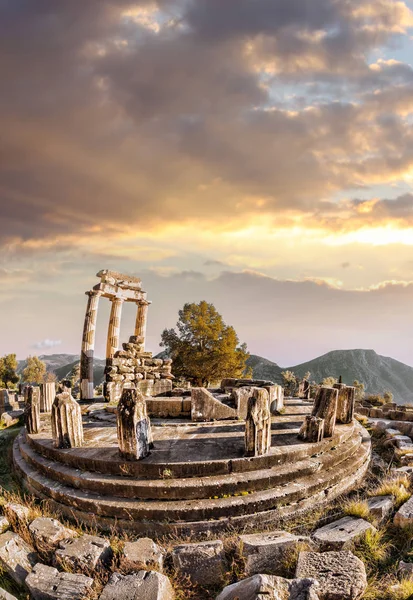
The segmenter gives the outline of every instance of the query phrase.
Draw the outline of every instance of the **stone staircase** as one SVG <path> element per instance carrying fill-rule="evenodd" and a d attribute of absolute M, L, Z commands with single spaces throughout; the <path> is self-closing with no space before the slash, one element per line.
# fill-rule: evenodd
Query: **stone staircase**
<path fill-rule="evenodd" d="M 358 484 L 364 476 L 370 459 L 370 437 L 358 423 L 338 426 L 333 437 L 316 444 L 300 443 L 296 436 L 304 414 L 310 409 L 303 402 L 291 400 L 286 414 L 273 419 L 271 453 L 265 457 L 243 457 L 243 422 L 227 421 L 194 424 L 188 421 L 153 421 L 155 448 L 149 458 L 136 462 L 126 462 L 120 459 L 117 449 L 115 424 L 108 423 L 103 426 L 85 418 L 85 447 L 66 450 L 53 448 L 47 425 L 42 433 L 35 435 L 20 434 L 14 444 L 14 462 L 16 471 L 29 492 L 49 502 L 53 508 L 67 517 L 108 530 L 115 525 L 138 534 L 156 536 L 172 533 L 183 535 L 208 531 L 218 532 L 230 528 L 243 529 L 263 527 L 283 516 L 293 515 L 329 501 Z"/>

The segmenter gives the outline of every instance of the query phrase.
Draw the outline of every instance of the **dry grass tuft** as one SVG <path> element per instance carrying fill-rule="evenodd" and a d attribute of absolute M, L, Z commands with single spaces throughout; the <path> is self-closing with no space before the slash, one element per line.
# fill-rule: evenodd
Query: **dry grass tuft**
<path fill-rule="evenodd" d="M 364 563 L 368 572 L 376 573 L 379 566 L 382 566 L 387 560 L 393 547 L 390 541 L 386 539 L 387 533 L 383 530 L 379 530 L 369 529 L 358 539 L 353 544 L 353 553 L 360 558 Z"/>
<path fill-rule="evenodd" d="M 359 498 L 354 498 L 346 501 L 343 505 L 343 511 L 345 515 L 363 519 L 369 521 L 373 520 L 367 501 Z"/>
<path fill-rule="evenodd" d="M 385 480 L 377 487 L 368 492 L 370 496 L 381 496 L 390 495 L 394 497 L 395 503 L 395 507 L 398 508 L 411 497 L 410 484 L 411 486 L 410 479 L 404 475 L 397 476 L 397 477 Z"/>

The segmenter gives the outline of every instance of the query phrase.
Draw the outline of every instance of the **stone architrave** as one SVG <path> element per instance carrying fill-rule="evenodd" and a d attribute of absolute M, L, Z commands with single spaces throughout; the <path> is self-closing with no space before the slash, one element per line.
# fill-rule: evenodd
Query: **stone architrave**
<path fill-rule="evenodd" d="M 299 431 L 298 438 L 308 442 L 319 442 L 323 439 L 324 431 L 324 419 L 310 415 L 306 415 L 303 423 Z"/>
<path fill-rule="evenodd" d="M 271 415 L 269 407 L 269 396 L 267 391 L 261 388 L 254 388 L 251 397 L 249 398 L 245 428 L 245 456 L 258 456 L 268 454 L 271 446 Z"/>
<path fill-rule="evenodd" d="M 40 384 L 40 411 L 46 413 L 50 413 L 52 408 L 53 403 L 56 395 L 56 387 L 55 382 L 48 382 Z"/>
<path fill-rule="evenodd" d="M 337 414 L 336 421 L 343 424 L 347 424 L 352 422 L 354 416 L 355 396 L 355 387 L 350 386 L 346 386 L 343 384 L 334 384 L 333 388 L 338 389 Z"/>
<path fill-rule="evenodd" d="M 81 352 L 80 365 L 80 393 L 82 399 L 89 399 L 94 397 L 94 380 L 93 373 L 94 351 L 95 339 L 97 316 L 99 300 L 102 293 L 95 291 L 86 292 L 88 300 L 84 324 Z"/>
<path fill-rule="evenodd" d="M 330 437 L 334 434 L 336 419 L 338 396 L 338 390 L 334 388 L 324 386 L 319 388 L 314 404 L 312 415 L 319 418 L 324 419 L 324 437 Z"/>
<path fill-rule="evenodd" d="M 53 438 L 55 447 L 60 448 L 82 447 L 83 443 L 83 430 L 81 410 L 79 405 L 69 392 L 64 392 L 57 395 L 52 407 L 51 420 Z"/>
<path fill-rule="evenodd" d="M 107 359 L 112 359 L 119 347 L 119 342 L 122 308 L 124 300 L 123 298 L 115 297 L 110 299 L 112 304 L 108 330 L 106 356 Z"/>
<path fill-rule="evenodd" d="M 119 449 L 120 455 L 127 460 L 139 460 L 144 458 L 149 455 L 152 442 L 152 437 L 150 421 L 147 415 L 146 403 L 142 394 L 136 388 L 125 388 L 118 405 L 117 414 L 117 430 Z"/>
<path fill-rule="evenodd" d="M 39 433 L 40 429 L 40 391 L 39 387 L 30 386 L 28 392 L 28 397 L 25 408 L 25 424 L 27 433 L 31 434 L 35 434 Z"/>
<path fill-rule="evenodd" d="M 146 300 L 140 300 L 137 304 L 137 311 L 135 327 L 135 336 L 142 339 L 142 348 L 144 351 L 146 334 L 147 318 L 148 309 L 150 302 Z"/>

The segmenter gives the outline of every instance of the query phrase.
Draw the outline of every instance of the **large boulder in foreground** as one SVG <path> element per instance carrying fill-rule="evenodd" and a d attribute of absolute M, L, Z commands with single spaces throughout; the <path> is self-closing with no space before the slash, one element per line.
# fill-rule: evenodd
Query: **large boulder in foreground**
<path fill-rule="evenodd" d="M 93 579 L 80 574 L 76 574 L 61 572 L 54 568 L 38 563 L 26 579 L 26 584 L 31 594 L 32 600 L 84 600 L 93 585 Z"/>
<path fill-rule="evenodd" d="M 122 575 L 118 573 L 114 573 L 103 590 L 99 600 L 175 600 L 175 595 L 172 586 L 168 578 L 164 575 L 155 571 L 142 571 L 129 575 Z"/>
<path fill-rule="evenodd" d="M 0 565 L 18 585 L 23 585 L 27 576 L 38 561 L 37 555 L 32 547 L 23 540 L 18 534 L 9 531 L 0 535 Z"/>
<path fill-rule="evenodd" d="M 349 551 L 334 551 L 330 552 L 319 553 L 311 552 L 300 552 L 296 569 L 296 578 L 315 578 L 319 583 L 320 587 L 318 593 L 320 600 L 355 600 L 361 597 L 367 586 L 367 581 L 365 568 L 363 562 Z"/>
<path fill-rule="evenodd" d="M 193 543 L 176 546 L 172 552 L 172 556 L 173 564 L 177 572 L 183 575 L 189 576 L 192 582 L 201 585 L 213 585 L 218 584 L 222 581 L 224 574 L 225 555 L 222 541 L 216 539 L 216 541 Z"/>

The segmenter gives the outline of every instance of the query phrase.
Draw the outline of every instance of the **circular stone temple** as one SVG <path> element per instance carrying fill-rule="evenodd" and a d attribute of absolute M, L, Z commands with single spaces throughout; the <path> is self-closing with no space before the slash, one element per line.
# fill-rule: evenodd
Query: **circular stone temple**
<path fill-rule="evenodd" d="M 115 526 L 140 535 L 161 536 L 167 534 L 185 535 L 229 529 L 260 529 L 278 520 L 319 506 L 356 486 L 364 478 L 370 459 L 370 436 L 356 420 L 329 426 L 328 436 L 322 429 L 317 441 L 303 441 L 300 430 L 311 413 L 318 424 L 323 422 L 319 410 L 325 399 L 312 403 L 302 398 L 285 398 L 283 411 L 271 397 L 275 387 L 265 382 L 223 380 L 220 390 L 162 391 L 155 396 L 153 384 L 161 379 L 160 372 L 168 373 L 171 382 L 170 364 L 153 364 L 154 359 L 143 347 L 140 339 L 141 348 L 133 353 L 143 378 L 122 380 L 123 388 L 139 389 L 139 382 L 146 382 L 139 393 L 144 393 L 151 435 L 151 452 L 139 460 L 126 460 L 119 451 L 117 409 L 114 403 L 104 404 L 101 399 L 82 401 L 82 420 L 83 438 L 80 447 L 59 448 L 52 436 L 50 413 L 42 413 L 40 429 L 37 433 L 22 431 L 15 441 L 13 454 L 15 469 L 26 489 L 66 517 L 109 531 Z M 257 402 L 265 402 L 266 397 L 269 404 L 264 412 L 266 443 L 247 450 L 246 424 L 257 409 Z M 330 418 L 333 410 L 340 390 L 324 394 L 328 401 L 326 415 Z M 90 376 L 82 390 L 90 392 Z M 116 294 L 116 277 L 113 278 L 111 292 Z M 110 361 L 118 350 L 112 344 Z M 127 348 L 125 360 L 130 361 L 131 348 Z M 106 371 L 113 376 L 113 360 Z M 122 276 L 124 294 L 126 276 Z M 257 384 L 262 390 L 254 394 Z M 89 360 L 87 373 L 91 373 Z M 145 359 L 149 366 L 145 371 Z"/>

